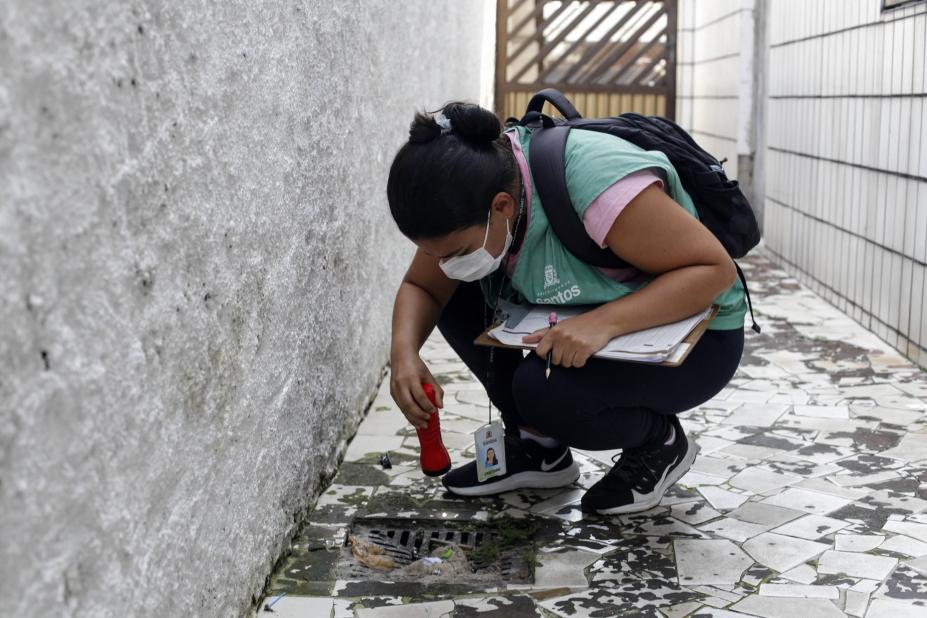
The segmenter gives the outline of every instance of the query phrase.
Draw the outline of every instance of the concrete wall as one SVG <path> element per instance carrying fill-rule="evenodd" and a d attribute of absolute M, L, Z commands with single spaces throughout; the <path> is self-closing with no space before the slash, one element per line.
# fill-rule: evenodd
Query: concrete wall
<path fill-rule="evenodd" d="M 387 168 L 417 108 L 433 108 L 454 97 L 479 101 L 486 9 L 484 0 L 221 2 L 163 3 L 146 0 L 16 0 L 0 5 L 0 548 L 0 592 L 6 616 L 226 616 L 244 613 L 355 426 L 387 360 L 391 301 L 412 246 L 396 232 L 384 200 Z"/>
<path fill-rule="evenodd" d="M 770 6 L 769 97 L 766 244 L 802 281 L 915 361 L 927 366 L 927 147 L 927 50 L 927 3 L 921 2 L 882 12 L 880 0 L 843 0 L 839 1 L 772 0 Z"/>

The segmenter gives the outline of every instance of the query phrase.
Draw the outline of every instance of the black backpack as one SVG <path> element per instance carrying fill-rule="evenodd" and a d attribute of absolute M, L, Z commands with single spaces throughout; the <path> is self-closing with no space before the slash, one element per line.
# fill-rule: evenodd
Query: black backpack
<path fill-rule="evenodd" d="M 693 200 L 701 222 L 715 235 L 733 258 L 742 257 L 760 241 L 760 232 L 751 206 L 739 188 L 737 181 L 728 179 L 719 161 L 700 148 L 688 133 L 672 121 L 661 117 L 627 113 L 603 119 L 584 119 L 562 93 L 551 88 L 540 91 L 533 96 L 522 119 L 517 124 L 534 128 L 529 156 L 532 176 L 545 212 L 556 235 L 572 254 L 587 263 L 604 268 L 622 268 L 630 266 L 607 248 L 602 249 L 589 236 L 571 204 L 564 172 L 564 150 L 570 129 L 594 130 L 618 136 L 646 150 L 663 152 L 677 172 L 684 188 Z M 752 329 L 758 333 L 760 329 L 755 320 L 744 273 L 735 262 L 738 274 L 743 284 L 753 323 Z M 550 102 L 565 118 L 555 120 L 540 113 L 545 102 Z"/>

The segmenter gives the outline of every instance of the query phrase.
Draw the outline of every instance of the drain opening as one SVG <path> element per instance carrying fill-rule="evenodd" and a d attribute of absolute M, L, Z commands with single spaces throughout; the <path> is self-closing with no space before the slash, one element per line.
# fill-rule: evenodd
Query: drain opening
<path fill-rule="evenodd" d="M 396 582 L 441 583 L 439 579 L 422 578 L 421 573 L 407 573 L 405 567 L 418 560 L 432 555 L 435 550 L 456 546 L 462 549 L 469 566 L 468 572 L 457 573 L 449 584 L 461 585 L 514 584 L 530 584 L 534 582 L 535 544 L 532 537 L 538 526 L 529 520 L 504 518 L 493 522 L 449 522 L 445 520 L 416 520 L 389 518 L 359 518 L 354 521 L 345 538 L 341 559 L 337 567 L 338 579 L 349 580 Z M 354 559 L 348 539 L 352 535 L 376 545 L 393 561 L 396 567 L 389 571 L 371 568 Z"/>

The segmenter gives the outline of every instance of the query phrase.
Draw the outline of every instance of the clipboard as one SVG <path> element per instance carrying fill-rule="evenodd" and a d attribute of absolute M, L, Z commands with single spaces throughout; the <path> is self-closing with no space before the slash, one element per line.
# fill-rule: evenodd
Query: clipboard
<path fill-rule="evenodd" d="M 688 335 L 678 344 L 677 349 L 681 350 L 679 354 L 672 355 L 663 361 L 658 363 L 628 359 L 604 359 L 616 362 L 627 362 L 655 366 L 678 367 L 684 362 L 693 348 L 707 329 L 710 323 L 718 314 L 720 307 L 716 304 L 711 306 L 711 311 L 709 315 L 698 323 Z M 519 346 L 504 344 L 489 336 L 488 332 L 502 323 L 496 322 L 480 334 L 473 343 L 477 345 L 513 349 L 525 349 L 534 351 L 533 347 L 527 345 Z"/>

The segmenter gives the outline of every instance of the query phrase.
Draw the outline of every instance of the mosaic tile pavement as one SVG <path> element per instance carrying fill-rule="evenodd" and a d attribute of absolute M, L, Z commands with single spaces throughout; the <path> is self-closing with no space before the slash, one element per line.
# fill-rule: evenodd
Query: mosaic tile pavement
<path fill-rule="evenodd" d="M 583 473 L 576 484 L 559 490 L 513 492 L 490 498 L 459 500 L 445 493 L 439 482 L 423 476 L 417 467 L 417 439 L 389 396 L 387 379 L 348 449 L 340 471 L 309 517 L 312 524 L 294 541 L 291 554 L 272 577 L 261 616 L 426 617 L 629 616 L 727 618 L 741 616 L 899 618 L 927 616 L 927 374 L 775 266 L 761 252 L 743 261 L 763 334 L 747 332 L 745 353 L 738 374 L 719 396 L 680 417 L 686 430 L 702 447 L 693 467 L 653 510 L 629 516 L 588 516 L 578 510 L 581 493 L 611 466 L 611 452 L 573 451 Z M 388 584 L 389 574 L 371 574 L 377 593 L 368 581 L 338 581 L 334 569 L 352 518 L 361 515 L 490 522 L 503 518 L 540 518 L 549 525 L 537 544 L 535 584 L 505 585 L 464 593 L 444 585 Z M 456 466 L 472 457 L 472 432 L 486 420 L 486 394 L 437 333 L 427 342 L 422 355 L 444 387 L 443 436 Z M 377 459 L 388 450 L 394 467 L 383 470 Z"/>

